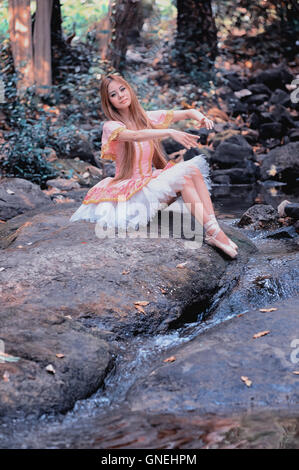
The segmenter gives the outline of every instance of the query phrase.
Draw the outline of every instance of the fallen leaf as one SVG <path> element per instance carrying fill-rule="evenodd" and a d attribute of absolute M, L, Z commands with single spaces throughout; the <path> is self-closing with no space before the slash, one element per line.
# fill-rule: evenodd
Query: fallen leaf
<path fill-rule="evenodd" d="M 187 261 L 182 263 L 181 263 L 177 265 L 176 264 L 176 268 L 184 268 L 187 263 Z"/>
<path fill-rule="evenodd" d="M 175 356 L 171 356 L 167 358 L 162 362 L 173 362 L 177 359 L 176 358 Z"/>
<path fill-rule="evenodd" d="M 3 375 L 3 380 L 4 382 L 8 382 L 10 381 L 9 376 L 9 375 L 8 371 L 5 371 Z"/>
<path fill-rule="evenodd" d="M 139 305 L 135 305 L 135 308 L 140 312 L 144 314 L 146 314 L 146 313 L 143 308 L 143 307 Z"/>
<path fill-rule="evenodd" d="M 54 374 L 55 374 L 56 371 L 55 370 L 53 366 L 53 365 L 50 364 L 47 366 L 46 367 L 47 372 Z"/>
<path fill-rule="evenodd" d="M 259 311 L 264 312 L 269 312 L 277 310 L 277 308 L 273 307 L 269 308 L 260 308 Z"/>
<path fill-rule="evenodd" d="M 264 330 L 266 331 L 262 331 L 257 333 L 253 335 L 253 338 L 259 338 L 266 335 L 270 333 L 270 331 L 268 330 Z"/>
<path fill-rule="evenodd" d="M 251 386 L 252 382 L 247 376 L 241 376 L 241 380 L 249 387 Z"/>
<path fill-rule="evenodd" d="M 64 356 L 64 354 L 58 353 L 56 355 L 57 358 L 63 358 Z"/>
<path fill-rule="evenodd" d="M 269 171 L 268 169 L 267 172 L 270 176 L 275 176 L 277 174 L 277 170 L 275 165 L 272 164 Z"/>

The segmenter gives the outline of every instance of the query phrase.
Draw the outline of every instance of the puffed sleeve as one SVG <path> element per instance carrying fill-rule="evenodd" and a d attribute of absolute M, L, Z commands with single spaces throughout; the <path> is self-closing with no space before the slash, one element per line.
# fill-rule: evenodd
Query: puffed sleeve
<path fill-rule="evenodd" d="M 121 132 L 126 129 L 126 125 L 121 122 L 117 121 L 106 121 L 103 126 L 102 139 L 101 158 L 106 159 L 110 159 L 115 160 L 117 153 L 117 148 L 119 143 L 115 140 L 119 134 Z"/>
<path fill-rule="evenodd" d="M 157 128 L 168 128 L 172 121 L 174 112 L 173 110 L 157 110 L 153 111 L 147 111 L 147 114 L 149 118 L 153 125 Z"/>

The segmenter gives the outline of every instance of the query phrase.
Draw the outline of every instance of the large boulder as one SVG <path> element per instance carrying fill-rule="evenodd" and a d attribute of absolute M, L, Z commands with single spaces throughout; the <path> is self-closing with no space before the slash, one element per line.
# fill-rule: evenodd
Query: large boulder
<path fill-rule="evenodd" d="M 242 269 L 251 253 L 256 251 L 256 247 L 237 229 L 231 228 L 220 222 L 224 229 L 240 246 L 238 258 L 232 261 L 207 244 L 191 249 L 183 238 L 150 236 L 146 238 L 119 237 L 101 238 L 95 231 L 95 225 L 84 221 L 72 223 L 68 220 L 77 207 L 73 204 L 67 203 L 63 205 L 55 205 L 42 212 L 31 216 L 23 214 L 0 225 L 0 242 L 5 249 L 0 254 L 1 279 L 0 302 L 0 336 L 5 345 L 8 362 L 0 363 L 0 376 L 6 379 L 0 381 L 0 416 L 37 415 L 52 411 L 64 411 L 71 408 L 78 399 L 86 398 L 100 387 L 117 350 L 115 343 L 116 339 L 125 340 L 136 335 L 164 333 L 191 319 L 196 319 L 200 311 L 208 305 L 231 264 Z"/>
<path fill-rule="evenodd" d="M 278 221 L 279 217 L 278 211 L 270 205 L 262 204 L 255 204 L 245 211 L 238 223 L 238 227 L 243 227 L 255 229 L 273 229 L 281 226 Z"/>
<path fill-rule="evenodd" d="M 296 184 L 296 179 L 299 178 L 299 142 L 290 142 L 288 144 L 274 148 L 264 157 L 261 163 L 260 170 L 260 176 L 261 180 L 265 180 L 272 179 L 280 181 L 284 181 L 291 184 L 294 183 Z"/>
<path fill-rule="evenodd" d="M 0 181 L 0 219 L 5 221 L 25 212 L 47 206 L 53 204 L 50 197 L 44 193 L 38 185 L 21 178 L 2 178 Z"/>

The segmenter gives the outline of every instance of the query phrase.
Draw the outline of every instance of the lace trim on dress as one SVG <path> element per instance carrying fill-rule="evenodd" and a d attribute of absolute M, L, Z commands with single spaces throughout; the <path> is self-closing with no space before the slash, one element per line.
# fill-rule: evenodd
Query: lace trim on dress
<path fill-rule="evenodd" d="M 161 124 L 155 124 L 155 128 L 159 128 L 164 129 L 162 128 L 167 128 L 171 122 L 173 118 L 174 111 L 172 110 L 168 110 L 166 113 L 164 120 Z"/>
<path fill-rule="evenodd" d="M 105 198 L 107 197 L 101 197 L 94 199 L 86 199 L 82 201 L 82 204 L 87 204 L 94 203 L 98 204 L 99 202 L 106 201 L 116 201 L 114 202 L 121 201 L 125 201 L 129 200 L 129 199 L 146 185 L 152 178 L 154 177 L 150 176 L 143 180 L 141 184 L 139 184 L 137 188 L 129 194 L 120 194 L 116 197 L 111 197 Z M 170 164 L 174 165 L 177 163 L 171 160 L 168 162 L 168 166 Z M 108 192 L 110 191 L 105 188 Z"/>
<path fill-rule="evenodd" d="M 109 137 L 107 142 L 103 147 L 101 153 L 101 158 L 106 159 L 110 159 L 115 160 L 116 156 L 116 155 L 112 153 L 108 153 L 110 143 L 119 135 L 119 133 L 126 129 L 125 127 L 120 126 L 113 131 Z"/>

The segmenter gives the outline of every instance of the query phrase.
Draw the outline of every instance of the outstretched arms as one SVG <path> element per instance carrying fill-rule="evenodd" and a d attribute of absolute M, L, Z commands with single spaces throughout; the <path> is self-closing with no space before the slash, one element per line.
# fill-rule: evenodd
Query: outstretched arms
<path fill-rule="evenodd" d="M 205 127 L 208 129 L 213 129 L 214 125 L 213 121 L 204 116 L 201 112 L 195 109 L 190 109 L 186 110 L 175 110 L 173 111 L 173 115 L 172 122 L 177 122 L 177 121 L 189 119 L 195 120 L 199 123 L 194 127 L 198 128 Z"/>
<path fill-rule="evenodd" d="M 197 141 L 199 138 L 199 136 L 185 132 L 173 129 L 154 129 L 132 130 L 124 129 L 118 134 L 117 140 L 122 141 L 144 141 L 149 140 L 171 138 L 182 144 L 185 147 L 189 149 L 190 148 L 197 146 Z"/>

